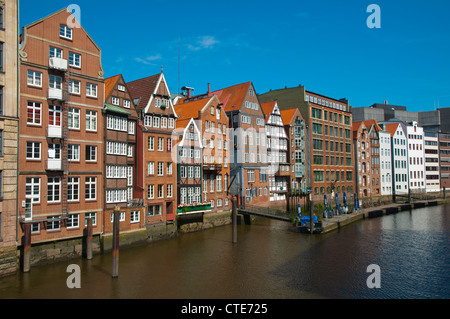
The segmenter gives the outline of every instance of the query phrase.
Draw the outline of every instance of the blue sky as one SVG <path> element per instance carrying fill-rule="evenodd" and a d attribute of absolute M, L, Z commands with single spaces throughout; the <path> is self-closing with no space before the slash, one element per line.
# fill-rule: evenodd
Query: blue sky
<path fill-rule="evenodd" d="M 195 88 L 194 94 L 205 93 L 209 82 L 213 90 L 252 80 L 258 93 L 264 93 L 272 89 L 302 85 L 308 90 L 336 98 L 347 98 L 354 107 L 367 106 L 388 100 L 390 104 L 404 105 L 411 111 L 432 110 L 436 107 L 450 107 L 450 1 L 444 0 L 391 0 L 291 1 L 243 0 L 211 1 L 129 0 L 125 5 L 123 1 L 49 0 L 44 1 L 20 0 L 20 25 L 24 26 L 71 4 L 77 4 L 81 10 L 81 23 L 102 50 L 102 62 L 106 77 L 122 73 L 126 82 L 159 73 L 162 65 L 172 93 L 178 93 L 178 87 L 187 85 Z M 371 13 L 366 12 L 368 5 L 377 3 L 381 10 L 381 29 L 370 29 L 365 22 Z"/>

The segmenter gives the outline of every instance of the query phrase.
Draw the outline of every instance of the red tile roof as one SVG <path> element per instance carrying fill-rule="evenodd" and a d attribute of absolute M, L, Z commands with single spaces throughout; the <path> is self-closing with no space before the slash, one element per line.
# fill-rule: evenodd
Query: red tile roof
<path fill-rule="evenodd" d="M 121 74 L 120 74 L 105 79 L 105 99 L 107 99 L 111 92 L 114 88 L 117 82 L 121 76 Z"/>
<path fill-rule="evenodd" d="M 251 84 L 251 81 L 239 84 L 213 92 L 212 93 L 217 95 L 220 101 L 224 105 L 224 109 L 226 112 L 240 109 L 244 102 L 247 93 Z"/>
<path fill-rule="evenodd" d="M 199 113 L 212 98 L 213 97 L 206 97 L 198 100 L 190 101 L 184 103 L 180 102 L 175 105 L 174 106 L 175 111 L 179 117 L 177 121 L 185 119 L 189 120 L 190 118 L 194 118 L 194 119 L 198 118 L 199 114 Z"/>
<path fill-rule="evenodd" d="M 294 108 L 290 109 L 280 110 L 280 112 L 284 125 L 289 125 L 291 122 L 294 116 L 298 113 L 297 116 L 302 119 L 302 117 L 300 111 L 299 112 L 298 108 Z"/>
<path fill-rule="evenodd" d="M 127 83 L 127 86 L 133 99 L 134 100 L 139 98 L 139 101 L 136 106 L 137 109 L 144 109 L 147 105 L 153 93 L 155 92 L 157 84 L 161 76 L 161 73 L 154 75 L 141 79 L 130 82 Z"/>
<path fill-rule="evenodd" d="M 396 133 L 398 126 L 401 124 L 399 123 L 394 123 L 390 124 L 386 124 L 385 127 L 386 127 L 385 131 L 389 132 L 391 134 L 391 138 L 393 135 L 394 137 L 395 131 Z"/>

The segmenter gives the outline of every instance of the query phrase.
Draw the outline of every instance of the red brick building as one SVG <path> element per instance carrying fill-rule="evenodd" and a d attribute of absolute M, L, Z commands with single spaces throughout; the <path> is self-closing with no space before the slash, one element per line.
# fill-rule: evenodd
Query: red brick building
<path fill-rule="evenodd" d="M 231 205 L 230 198 L 227 194 L 227 190 L 230 179 L 230 159 L 229 126 L 229 121 L 222 104 L 216 95 L 187 98 L 181 99 L 175 106 L 175 110 L 179 117 L 178 120 L 182 121 L 192 118 L 196 120 L 199 129 L 203 147 L 202 152 L 202 198 L 203 202 L 208 202 L 211 206 L 211 212 L 216 212 L 225 211 L 231 209 Z"/>
<path fill-rule="evenodd" d="M 172 135 L 175 129 L 176 114 L 171 100 L 170 93 L 164 74 L 162 73 L 126 83 L 138 111 L 140 122 L 137 128 L 137 140 L 136 153 L 137 163 L 135 198 L 144 198 L 146 211 L 146 224 L 164 223 L 175 219 L 177 204 L 177 178 L 176 153 L 173 149 Z"/>
<path fill-rule="evenodd" d="M 29 222 L 32 226 L 32 242 L 54 241 L 60 239 L 82 236 L 88 216 L 93 219 L 94 235 L 103 232 L 103 142 L 103 120 L 104 82 L 100 49 L 82 27 L 66 25 L 73 17 L 64 9 L 25 27 L 21 36 L 20 63 L 20 98 L 19 115 L 21 119 L 19 129 L 19 174 L 18 183 L 19 221 L 21 225 Z"/>
<path fill-rule="evenodd" d="M 263 206 L 270 202 L 269 187 L 269 181 L 267 171 L 268 163 L 266 142 L 265 117 L 252 82 L 246 82 L 236 85 L 212 92 L 217 95 L 229 119 L 230 135 L 229 134 L 230 144 L 230 189 L 232 194 L 239 195 L 238 200 L 238 205 Z"/>
<path fill-rule="evenodd" d="M 104 156 L 105 160 L 104 183 L 105 187 L 104 204 L 104 218 L 105 232 L 108 233 L 112 232 L 113 224 L 113 216 L 114 208 L 120 207 L 120 227 L 121 231 L 125 231 L 143 228 L 145 224 L 143 200 L 134 198 L 134 192 L 136 185 L 135 179 L 136 173 L 136 150 L 138 115 L 132 98 L 122 75 L 116 75 L 105 80 L 104 133 L 105 140 Z"/>

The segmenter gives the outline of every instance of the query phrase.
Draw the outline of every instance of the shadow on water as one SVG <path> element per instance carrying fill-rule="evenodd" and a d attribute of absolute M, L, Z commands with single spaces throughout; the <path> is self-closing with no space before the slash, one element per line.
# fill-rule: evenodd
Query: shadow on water
<path fill-rule="evenodd" d="M 314 235 L 295 233 L 289 223 L 258 218 L 250 225 L 238 225 L 238 244 L 232 244 L 232 225 L 215 228 L 201 232 L 184 234 L 173 239 L 120 250 L 118 278 L 111 278 L 112 254 L 95 255 L 92 260 L 81 259 L 42 266 L 32 266 L 30 273 L 0 278 L 0 298 L 41 298 L 64 299 L 76 298 L 155 299 L 167 298 L 172 299 L 224 299 L 266 298 L 274 299 L 329 298 L 450 298 L 450 224 L 450 205 L 421 209 L 358 222 L 328 234 Z M 365 283 L 369 275 L 366 271 L 369 264 L 378 264 L 381 270 L 381 289 L 369 289 Z M 71 263 L 79 265 L 81 270 L 81 289 L 69 289 L 65 283 L 70 274 L 65 271 Z"/>

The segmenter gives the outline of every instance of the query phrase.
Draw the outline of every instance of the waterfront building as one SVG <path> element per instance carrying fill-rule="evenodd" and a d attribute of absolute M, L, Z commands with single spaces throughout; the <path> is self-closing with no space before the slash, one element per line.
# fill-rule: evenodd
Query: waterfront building
<path fill-rule="evenodd" d="M 394 195 L 407 195 L 409 191 L 409 185 L 408 148 L 407 131 L 406 126 L 402 123 L 398 122 L 396 123 L 384 122 L 379 124 L 383 130 L 390 133 L 391 145 L 391 153 L 392 161 L 391 159 L 392 171 L 392 190 Z"/>
<path fill-rule="evenodd" d="M 202 201 L 209 204 L 208 212 L 215 212 L 228 211 L 231 207 L 231 202 L 228 194 L 228 190 L 230 179 L 230 144 L 229 119 L 222 104 L 217 95 L 210 93 L 194 97 L 189 94 L 184 98 L 178 100 L 178 104 L 175 105 L 175 110 L 178 116 L 177 121 L 187 121 L 191 118 L 196 121 L 196 126 L 200 131 L 202 150 L 201 158 L 202 170 Z M 193 156 L 199 156 L 194 151 Z"/>
<path fill-rule="evenodd" d="M 412 122 L 412 125 L 407 125 L 407 134 L 409 165 L 409 171 L 410 189 L 413 191 L 422 192 L 426 192 L 425 171 L 424 141 L 424 135 L 423 128 L 419 126 L 417 122 Z"/>
<path fill-rule="evenodd" d="M 355 122 L 358 121 L 375 120 L 379 122 L 394 120 L 406 122 L 411 122 L 419 120 L 419 112 L 407 111 L 406 106 L 393 105 L 388 103 L 388 101 L 384 101 L 383 103 L 377 103 L 373 104 L 369 107 L 354 107 L 352 110 L 353 115 L 353 119 Z"/>
<path fill-rule="evenodd" d="M 103 180 L 104 188 L 104 215 L 105 233 L 111 233 L 113 225 L 113 215 L 115 207 L 120 207 L 120 227 L 121 231 L 126 231 L 144 228 L 144 208 L 142 199 L 135 199 L 134 195 L 134 191 L 137 186 L 135 178 L 136 172 L 136 157 L 135 153 L 137 138 L 137 127 L 138 115 L 132 98 L 122 75 L 120 74 L 115 76 L 105 79 L 105 91 L 104 118 L 105 138 L 104 143 L 105 147 L 104 152 L 105 163 Z"/>
<path fill-rule="evenodd" d="M 144 199 L 146 211 L 145 224 L 163 224 L 167 222 L 171 222 L 175 219 L 177 206 L 177 175 L 176 156 L 172 149 L 172 135 L 175 129 L 177 115 L 174 110 L 169 89 L 163 71 L 161 73 L 127 83 L 127 87 L 136 106 L 139 118 L 139 124 L 136 131 L 137 135 L 136 157 L 137 161 L 135 197 Z"/>
<path fill-rule="evenodd" d="M 298 108 L 290 108 L 292 109 L 281 110 L 280 112 L 286 133 L 289 139 L 288 144 L 289 148 L 288 155 L 288 161 L 291 167 L 291 172 L 289 189 L 292 190 L 306 193 L 307 188 L 306 173 L 306 166 L 307 150 L 305 146 L 306 130 L 306 126 L 304 121 Z"/>
<path fill-rule="evenodd" d="M 424 152 L 425 170 L 426 192 L 440 192 L 440 179 L 439 156 L 439 140 L 437 132 L 430 132 L 424 131 Z"/>
<path fill-rule="evenodd" d="M 382 196 L 387 195 L 392 195 L 392 153 L 391 140 L 390 133 L 383 130 L 378 132 L 379 136 L 380 163 L 380 190 Z"/>
<path fill-rule="evenodd" d="M 32 226 L 32 243 L 40 243 L 64 239 L 82 237 L 88 218 L 92 218 L 94 235 L 104 232 L 103 217 L 103 202 L 104 124 L 103 117 L 104 81 L 100 49 L 79 23 L 75 23 L 72 15 L 65 8 L 57 12 L 24 27 L 19 51 L 20 63 L 20 100 L 19 115 L 21 119 L 19 127 L 19 153 L 18 202 L 19 238 L 23 236 L 22 226 L 27 223 Z"/>
<path fill-rule="evenodd" d="M 306 149 L 310 150 L 307 160 L 308 187 L 311 191 L 315 200 L 323 200 L 323 194 L 345 193 L 354 193 L 352 133 L 352 115 L 348 100 L 344 99 L 336 99 L 320 94 L 305 90 L 304 86 L 274 90 L 258 96 L 260 101 L 264 102 L 276 100 L 280 109 L 298 108 L 307 126 Z"/>
<path fill-rule="evenodd" d="M 202 198 L 202 151 L 203 147 L 201 139 L 201 133 L 196 123 L 193 118 L 179 119 L 175 122 L 177 128 L 173 144 L 176 145 L 177 155 L 177 215 L 180 216 L 185 213 L 198 212 L 200 213 L 199 209 L 205 208 L 202 213 L 210 210 L 210 205 L 207 205 Z"/>
<path fill-rule="evenodd" d="M 446 188 L 450 188 L 450 133 L 439 133 L 438 137 L 439 139 L 439 153 L 440 175 L 440 185 L 441 189 Z"/>
<path fill-rule="evenodd" d="M 265 115 L 265 126 L 267 149 L 268 170 L 270 202 L 285 201 L 286 199 L 286 193 L 288 192 L 290 181 L 290 163 L 288 162 L 289 146 L 289 139 L 285 129 L 285 125 L 282 119 L 281 114 L 276 101 L 261 103 L 261 107 Z"/>
<path fill-rule="evenodd" d="M 231 195 L 238 195 L 238 205 L 246 205 L 261 206 L 266 205 L 270 201 L 269 192 L 269 182 L 267 172 L 268 163 L 267 156 L 265 124 L 265 118 L 255 89 L 252 82 L 246 82 L 212 92 L 217 95 L 229 119 L 230 135 L 229 134 L 230 146 L 230 189 Z"/>
<path fill-rule="evenodd" d="M 0 1 L 0 49 L 2 54 L 0 56 L 0 277 L 12 273 L 16 272 L 16 251 L 17 195 L 18 159 L 17 161 L 18 149 L 18 132 L 19 128 L 18 107 L 18 57 L 17 53 L 18 49 L 18 22 L 19 16 L 17 0 Z"/>
<path fill-rule="evenodd" d="M 355 165 L 356 192 L 360 198 L 374 196 L 373 190 L 371 186 L 372 175 L 371 168 L 371 142 L 369 134 L 369 130 L 363 121 L 359 122 L 353 122 L 353 133 Z"/>

